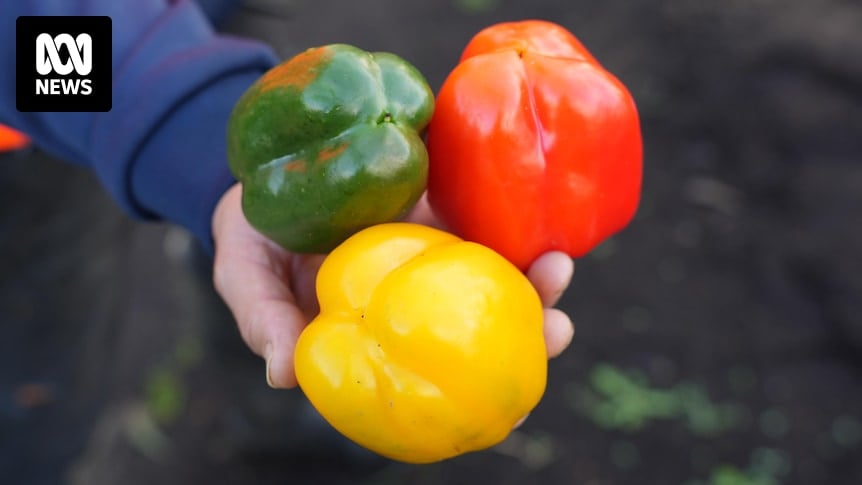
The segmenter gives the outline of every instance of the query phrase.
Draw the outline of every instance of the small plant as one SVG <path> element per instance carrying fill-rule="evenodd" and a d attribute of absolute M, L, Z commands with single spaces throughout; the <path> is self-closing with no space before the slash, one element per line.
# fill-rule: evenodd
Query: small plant
<path fill-rule="evenodd" d="M 733 465 L 723 464 L 714 468 L 708 480 L 694 480 L 687 483 L 687 485 L 777 485 L 781 482 L 780 478 L 786 475 L 790 469 L 790 460 L 783 451 L 768 448 L 757 448 L 752 452 L 749 465 L 744 471 Z"/>
<path fill-rule="evenodd" d="M 738 404 L 726 402 L 716 403 L 711 400 L 701 385 L 689 382 L 682 382 L 668 389 L 659 389 L 651 387 L 645 375 L 638 371 L 623 371 L 610 364 L 598 364 L 590 373 L 589 388 L 571 389 L 570 396 L 573 407 L 586 415 L 602 428 L 638 431 L 654 420 L 665 419 L 682 419 L 692 433 L 702 436 L 714 436 L 735 427 L 741 419 L 742 410 Z"/>

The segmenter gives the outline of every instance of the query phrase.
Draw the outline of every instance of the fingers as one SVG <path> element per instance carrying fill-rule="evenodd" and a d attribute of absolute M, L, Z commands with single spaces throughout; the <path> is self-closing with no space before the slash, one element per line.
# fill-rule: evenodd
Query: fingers
<path fill-rule="evenodd" d="M 251 350 L 265 359 L 267 363 L 267 379 L 272 387 L 292 387 L 296 385 L 293 363 L 293 349 L 300 333 L 307 322 L 307 318 L 296 304 L 294 296 L 289 286 L 290 254 L 266 239 L 249 226 L 242 213 L 239 202 L 239 191 L 236 186 L 226 193 L 216 210 L 213 221 L 213 234 L 215 242 L 214 283 L 216 289 L 233 314 L 242 337 Z"/>
<path fill-rule="evenodd" d="M 552 358 L 561 354 L 570 344 L 574 335 L 574 327 L 569 317 L 562 311 L 553 307 L 570 284 L 574 269 L 573 260 L 563 252 L 549 252 L 539 257 L 527 271 L 527 276 L 536 289 L 544 307 L 544 333 L 548 357 Z"/>
<path fill-rule="evenodd" d="M 537 290 L 542 301 L 543 306 L 548 307 L 554 306 L 570 283 L 574 269 L 574 264 L 571 258 L 563 252 L 553 251 L 542 255 L 531 265 L 526 274 L 528 278 Z"/>
<path fill-rule="evenodd" d="M 568 347 L 572 340 L 574 335 L 575 329 L 573 324 L 569 317 L 561 310 L 554 308 L 546 308 L 544 311 L 544 334 L 548 358 L 553 358 L 558 356 Z"/>
<path fill-rule="evenodd" d="M 296 385 L 293 367 L 293 350 L 297 339 L 308 319 L 295 304 L 287 286 L 268 267 L 238 257 L 228 248 L 217 250 L 214 271 L 214 281 L 216 289 L 233 314 L 242 338 L 253 352 L 267 360 L 267 381 L 274 387 L 292 387 Z M 253 246 L 247 245 L 248 250 L 254 251 Z"/>
<path fill-rule="evenodd" d="M 265 359 L 266 365 L 266 378 L 269 385 L 274 388 L 291 388 L 297 385 L 294 366 L 294 351 L 296 342 L 307 321 L 302 312 L 294 305 L 284 301 L 269 301 L 260 303 L 257 310 L 252 314 L 237 317 L 237 323 L 244 340 L 253 351 Z"/>
<path fill-rule="evenodd" d="M 297 304 L 308 321 L 314 318 L 319 312 L 319 304 L 316 293 L 316 278 L 320 268 L 326 256 L 322 254 L 304 254 L 300 255 L 294 254 L 291 259 L 290 266 L 290 285 Z"/>

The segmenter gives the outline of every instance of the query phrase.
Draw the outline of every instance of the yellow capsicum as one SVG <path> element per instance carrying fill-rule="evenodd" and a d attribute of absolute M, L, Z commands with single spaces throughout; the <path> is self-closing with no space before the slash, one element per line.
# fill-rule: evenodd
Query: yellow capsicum
<path fill-rule="evenodd" d="M 513 427 L 537 405 L 545 389 L 547 368 L 541 300 L 532 285 L 518 269 L 493 250 L 436 229 L 409 223 L 391 223 L 373 226 L 358 233 L 337 247 L 325 260 L 315 282 L 321 311 L 302 333 L 295 349 L 295 367 L 299 385 L 320 414 L 347 438 L 385 457 L 411 463 L 428 463 L 493 446 L 503 440 Z"/>

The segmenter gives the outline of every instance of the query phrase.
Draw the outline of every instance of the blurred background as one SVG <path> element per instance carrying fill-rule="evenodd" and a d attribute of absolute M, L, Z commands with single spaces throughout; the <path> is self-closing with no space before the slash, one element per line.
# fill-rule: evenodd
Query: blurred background
<path fill-rule="evenodd" d="M 340 42 L 397 53 L 418 67 L 436 91 L 473 34 L 495 22 L 539 17 L 565 25 L 631 90 L 640 111 L 645 148 L 643 197 L 637 218 L 627 229 L 577 262 L 574 280 L 560 305 L 577 323 L 572 347 L 552 362 L 546 396 L 527 422 L 496 448 L 425 467 L 378 461 L 348 446 L 333 446 L 329 430 L 286 418 L 309 412 L 292 392 L 267 389 L 262 362 L 246 351 L 208 280 L 206 264 L 183 229 L 128 219 L 102 191 L 92 174 L 31 149 L 0 154 L 0 482 L 11 484 L 382 483 L 523 483 L 745 485 L 862 483 L 862 96 L 862 4 L 841 0 L 607 1 L 533 0 L 365 0 L 247 0 L 220 25 L 226 32 L 265 40 L 285 59 L 311 46 Z"/>

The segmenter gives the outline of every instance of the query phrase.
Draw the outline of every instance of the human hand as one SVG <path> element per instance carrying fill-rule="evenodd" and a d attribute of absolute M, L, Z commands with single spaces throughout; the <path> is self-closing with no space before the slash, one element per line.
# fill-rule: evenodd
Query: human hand
<path fill-rule="evenodd" d="M 315 289 L 315 278 L 325 255 L 296 254 L 283 249 L 250 226 L 241 210 L 241 184 L 235 184 L 222 197 L 213 214 L 212 228 L 215 244 L 214 283 L 216 290 L 230 309 L 237 323 L 242 338 L 253 352 L 266 360 L 266 381 L 274 388 L 290 388 L 296 386 L 293 358 L 294 347 L 302 330 L 318 311 Z M 573 271 L 572 259 L 560 252 L 549 252 L 537 259 L 527 271 L 527 277 L 537 290 L 544 307 L 544 334 L 549 358 L 556 357 L 570 344 L 575 329 L 568 316 L 558 309 L 552 308 L 569 284 Z M 408 218 L 409 221 L 439 227 L 427 204 L 423 198 Z"/>

